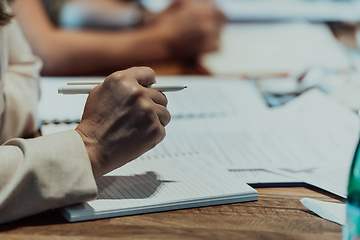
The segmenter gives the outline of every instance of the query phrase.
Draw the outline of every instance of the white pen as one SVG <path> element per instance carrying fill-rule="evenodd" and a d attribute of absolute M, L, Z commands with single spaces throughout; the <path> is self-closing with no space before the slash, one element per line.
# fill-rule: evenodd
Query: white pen
<path fill-rule="evenodd" d="M 89 81 L 87 82 L 83 81 L 79 81 L 77 82 L 68 82 L 68 85 L 58 87 L 58 93 L 61 94 L 88 94 L 93 88 L 102 83 L 102 81 Z M 187 88 L 187 86 L 179 84 L 158 84 L 156 83 L 148 87 L 154 89 L 161 92 L 170 92 L 184 90 L 182 89 Z"/>

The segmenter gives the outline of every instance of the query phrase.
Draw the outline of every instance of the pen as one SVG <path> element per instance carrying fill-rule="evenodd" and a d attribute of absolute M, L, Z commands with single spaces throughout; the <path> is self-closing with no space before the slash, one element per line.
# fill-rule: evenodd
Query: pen
<path fill-rule="evenodd" d="M 68 82 L 68 85 L 58 87 L 58 93 L 61 94 L 88 94 L 93 88 L 102 83 L 102 81 L 87 81 L 89 82 L 81 81 L 83 82 L 80 81 L 76 82 Z M 179 91 L 184 89 L 188 87 L 187 86 L 179 84 L 154 84 L 148 87 L 157 90 L 161 92 L 168 92 Z"/>

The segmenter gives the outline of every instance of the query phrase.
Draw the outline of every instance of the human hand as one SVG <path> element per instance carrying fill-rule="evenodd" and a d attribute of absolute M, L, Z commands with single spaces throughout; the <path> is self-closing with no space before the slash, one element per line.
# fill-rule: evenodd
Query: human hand
<path fill-rule="evenodd" d="M 157 30 L 161 32 L 165 39 L 167 39 L 166 44 L 172 57 L 183 57 L 194 56 L 217 49 L 219 43 L 221 28 L 225 21 L 225 15 L 218 9 L 217 9 L 213 1 L 207 0 L 198 1 L 190 0 L 177 0 L 165 10 L 158 15 L 153 21 L 153 26 Z"/>
<path fill-rule="evenodd" d="M 99 177 L 133 160 L 154 147 L 165 138 L 165 126 L 170 122 L 170 115 L 167 109 L 167 99 L 163 93 L 146 87 L 155 83 L 155 75 L 152 69 L 145 67 L 138 67 L 116 72 L 106 78 L 102 84 L 94 88 L 90 93 L 86 103 L 82 119 L 76 130 L 80 135 L 85 144 L 91 163 L 95 178 Z"/>

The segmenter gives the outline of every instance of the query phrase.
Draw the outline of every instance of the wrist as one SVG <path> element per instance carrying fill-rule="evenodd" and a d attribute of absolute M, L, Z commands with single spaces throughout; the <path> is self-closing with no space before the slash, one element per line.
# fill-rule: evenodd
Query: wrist
<path fill-rule="evenodd" d="M 101 153 L 102 151 L 100 150 L 101 148 L 97 140 L 94 138 L 87 136 L 82 130 L 80 125 L 80 127 L 78 126 L 75 130 L 80 136 L 85 146 L 90 162 L 92 170 L 95 179 L 96 178 L 100 177 L 103 175 L 102 166 L 102 160 L 103 158 Z"/>

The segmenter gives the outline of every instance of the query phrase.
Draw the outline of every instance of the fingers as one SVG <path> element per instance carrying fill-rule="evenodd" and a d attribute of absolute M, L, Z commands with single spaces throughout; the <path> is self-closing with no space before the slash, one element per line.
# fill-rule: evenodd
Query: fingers
<path fill-rule="evenodd" d="M 147 67 L 134 67 L 129 69 L 131 72 L 132 77 L 136 79 L 141 86 L 147 87 L 155 83 L 156 81 L 155 77 L 155 73 L 151 68 Z M 168 102 L 166 96 L 162 93 L 154 89 L 153 89 L 148 88 L 143 90 L 147 92 L 145 93 L 150 96 L 154 103 L 159 104 L 165 107 L 166 107 Z"/>
<path fill-rule="evenodd" d="M 157 115 L 161 124 L 165 127 L 170 122 L 171 118 L 171 116 L 169 112 L 166 108 L 167 107 L 161 106 L 163 105 L 158 105 L 157 108 L 156 113 L 157 111 Z"/>
<path fill-rule="evenodd" d="M 130 75 L 137 80 L 139 84 L 145 87 L 147 87 L 155 83 L 156 82 L 155 75 L 155 71 L 148 67 L 134 67 L 124 71 L 130 72 L 129 73 Z"/>
<path fill-rule="evenodd" d="M 156 119 L 158 119 L 161 124 L 161 125 L 165 126 L 170 122 L 171 116 L 169 112 L 166 107 L 167 103 L 167 100 L 165 96 L 161 93 L 153 89 L 145 89 L 146 93 L 151 93 L 146 95 L 148 96 L 142 98 L 137 101 L 137 105 L 136 109 L 138 109 L 141 114 L 146 114 L 138 118 L 143 120 L 147 119 L 151 121 L 152 123 Z"/>
<path fill-rule="evenodd" d="M 171 116 L 169 112 L 166 107 L 168 102 L 166 96 L 162 93 L 156 90 L 152 89 L 145 89 L 148 95 L 151 99 L 153 103 L 154 110 L 157 115 L 160 122 L 163 126 L 165 126 L 170 122 Z"/>
<path fill-rule="evenodd" d="M 170 121 L 171 117 L 169 112 L 166 107 L 167 107 L 168 102 L 166 96 L 162 93 L 154 89 L 146 88 L 142 89 L 146 95 L 151 99 L 154 105 L 155 112 L 160 122 L 163 126 L 166 126 Z M 146 87 L 156 82 L 155 77 L 155 73 L 151 68 L 145 67 L 136 67 L 129 69 L 129 70 L 134 78 L 138 81 L 140 85 Z"/>
<path fill-rule="evenodd" d="M 168 102 L 167 98 L 166 97 L 163 93 L 158 91 L 154 89 L 146 89 L 148 95 L 150 96 L 154 103 L 161 105 L 165 107 L 167 106 Z"/>

